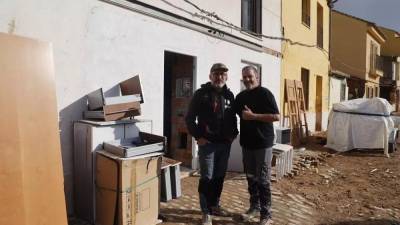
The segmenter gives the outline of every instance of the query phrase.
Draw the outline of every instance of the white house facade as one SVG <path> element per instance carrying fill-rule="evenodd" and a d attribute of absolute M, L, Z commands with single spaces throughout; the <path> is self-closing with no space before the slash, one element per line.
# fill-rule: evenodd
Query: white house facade
<path fill-rule="evenodd" d="M 222 62 L 229 68 L 227 85 L 236 95 L 241 89 L 241 69 L 244 65 L 251 64 L 261 69 L 261 81 L 263 86 L 270 89 L 278 101 L 280 97 L 281 51 L 281 41 L 273 37 L 281 37 L 281 0 L 243 0 L 239 1 L 223 0 L 144 0 L 140 1 L 108 0 L 81 0 L 77 1 L 47 0 L 28 1 L 20 0 L 2 0 L 0 4 L 0 32 L 18 35 L 49 42 L 53 44 L 61 143 L 66 196 L 69 214 L 73 214 L 73 122 L 82 119 L 82 112 L 87 109 L 86 95 L 99 88 L 105 89 L 105 95 L 115 95 L 115 85 L 139 73 L 145 100 L 139 118 L 152 120 L 152 132 L 159 135 L 171 136 L 175 132 L 170 129 L 177 129 L 180 138 L 192 139 L 186 136 L 174 125 L 181 120 L 185 112 L 186 103 L 190 100 L 191 93 L 207 81 L 211 65 L 216 62 Z M 183 148 L 190 148 L 189 166 L 197 167 L 197 154 L 195 145 L 191 143 L 184 144 Z M 232 156 L 235 161 L 235 152 L 240 150 L 236 143 L 232 150 Z"/>

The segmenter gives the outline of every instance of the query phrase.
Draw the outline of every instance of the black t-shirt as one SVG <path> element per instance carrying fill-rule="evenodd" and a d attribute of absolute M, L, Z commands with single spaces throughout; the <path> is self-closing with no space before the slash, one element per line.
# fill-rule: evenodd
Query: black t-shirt
<path fill-rule="evenodd" d="M 242 120 L 242 113 L 245 105 L 252 110 L 253 113 L 264 114 L 280 114 L 274 97 L 272 93 L 267 89 L 260 86 L 250 90 L 245 90 L 241 92 L 237 95 L 235 100 L 234 105 L 235 112 L 239 115 L 240 119 L 240 142 L 241 146 L 248 149 L 252 149 L 267 148 L 273 146 L 274 134 L 273 122 L 264 122 L 252 120 Z"/>

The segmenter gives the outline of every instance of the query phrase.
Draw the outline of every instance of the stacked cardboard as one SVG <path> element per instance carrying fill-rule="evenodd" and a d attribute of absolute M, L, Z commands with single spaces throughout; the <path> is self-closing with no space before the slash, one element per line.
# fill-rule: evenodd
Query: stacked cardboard
<path fill-rule="evenodd" d="M 137 116 L 141 114 L 140 109 L 140 104 L 144 102 L 140 80 L 138 75 L 124 81 L 119 84 L 121 95 L 112 97 L 105 97 L 102 88 L 99 89 L 87 95 L 88 99 L 88 106 L 89 110 L 84 112 L 85 118 L 90 119 L 98 119 L 106 121 L 110 121 L 122 119 L 124 118 Z"/>

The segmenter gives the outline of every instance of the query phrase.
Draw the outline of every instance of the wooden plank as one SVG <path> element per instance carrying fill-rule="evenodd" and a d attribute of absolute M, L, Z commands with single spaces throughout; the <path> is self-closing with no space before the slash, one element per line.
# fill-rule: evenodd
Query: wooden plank
<path fill-rule="evenodd" d="M 295 80 L 294 83 L 295 81 L 296 96 L 299 108 L 299 113 L 300 131 L 301 138 L 303 139 L 309 136 L 309 132 L 308 127 L 306 112 L 306 107 L 304 94 L 304 90 L 302 82 L 300 81 Z M 303 132 L 303 128 L 304 126 L 304 130 Z"/>
<path fill-rule="evenodd" d="M 291 136 L 291 144 L 297 147 L 300 143 L 300 133 L 301 125 L 300 127 L 299 108 L 296 93 L 296 89 L 294 80 L 291 80 L 285 79 L 285 104 L 287 107 L 287 112 L 285 111 L 286 115 L 284 115 L 284 121 L 286 117 L 287 119 L 288 117 L 290 128 L 292 129 Z"/>
<path fill-rule="evenodd" d="M 50 44 L 16 36 L 0 33 L 0 106 L 2 110 L 0 118 L 0 169 L 1 173 L 0 180 L 0 224 L 49 225 L 67 225 L 60 143 L 59 138 L 58 117 L 55 87 L 52 49 Z"/>

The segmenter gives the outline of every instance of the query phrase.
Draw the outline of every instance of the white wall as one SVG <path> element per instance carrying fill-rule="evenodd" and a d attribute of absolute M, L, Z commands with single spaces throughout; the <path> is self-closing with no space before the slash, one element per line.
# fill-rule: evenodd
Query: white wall
<path fill-rule="evenodd" d="M 261 64 L 263 69 L 263 85 L 269 88 L 275 95 L 276 99 L 280 99 L 279 93 L 280 81 L 280 58 L 255 51 L 169 23 L 146 16 L 96 0 L 65 1 L 59 0 L 38 0 L 34 1 L 12 0 L 2 0 L 0 4 L 0 32 L 11 33 L 53 43 L 58 106 L 60 119 L 61 141 L 66 196 L 68 204 L 68 212 L 73 213 L 72 199 L 73 163 L 73 136 L 72 125 L 74 121 L 82 118 L 82 111 L 86 109 L 86 94 L 101 87 L 106 91 L 113 87 L 121 81 L 140 73 L 146 102 L 142 107 L 142 118 L 153 119 L 153 133 L 162 134 L 163 128 L 163 91 L 164 50 L 195 56 L 197 61 L 196 80 L 197 87 L 208 80 L 208 74 L 211 64 L 215 62 L 223 62 L 230 68 L 228 85 L 236 95 L 240 88 L 241 59 Z M 280 41 L 268 41 L 272 47 L 280 51 Z M 270 28 L 275 27 L 273 33 L 279 33 L 279 25 L 273 24 Z M 271 14 L 271 20 L 276 22 L 276 15 Z M 269 21 L 266 17 L 264 25 L 268 26 Z M 269 0 L 266 2 L 279 2 L 275 0 Z"/>

